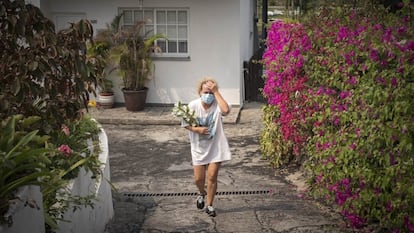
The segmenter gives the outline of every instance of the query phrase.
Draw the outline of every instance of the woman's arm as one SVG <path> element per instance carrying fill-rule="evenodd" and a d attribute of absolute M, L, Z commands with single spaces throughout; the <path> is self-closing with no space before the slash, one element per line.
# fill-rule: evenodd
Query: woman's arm
<path fill-rule="evenodd" d="M 209 81 L 207 84 L 209 88 L 213 93 L 220 109 L 223 116 L 229 115 L 230 109 L 228 104 L 222 96 L 218 89 L 218 87 L 216 83 Z"/>
<path fill-rule="evenodd" d="M 189 126 L 191 125 L 185 127 L 185 128 L 190 131 L 193 132 L 200 134 L 209 134 L 208 128 L 207 127 L 195 126 Z"/>

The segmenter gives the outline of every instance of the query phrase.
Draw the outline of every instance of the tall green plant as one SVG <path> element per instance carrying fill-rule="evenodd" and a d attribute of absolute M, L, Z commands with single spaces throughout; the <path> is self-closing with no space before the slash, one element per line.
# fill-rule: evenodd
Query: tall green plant
<path fill-rule="evenodd" d="M 146 22 L 144 21 L 137 21 L 132 27 L 122 27 L 121 22 L 123 16 L 122 14 L 114 17 L 113 21 L 107 25 L 107 28 L 98 32 L 96 38 L 95 38 L 97 42 L 102 42 L 110 46 L 110 55 L 109 59 L 114 67 L 114 68 L 118 70 L 123 82 L 123 88 L 126 90 L 140 90 L 144 89 L 146 84 L 152 77 L 154 69 L 152 54 L 155 52 L 160 52 L 160 48 L 154 44 L 157 39 L 166 39 L 165 35 L 159 34 L 150 35 L 151 32 L 144 33 Z"/>

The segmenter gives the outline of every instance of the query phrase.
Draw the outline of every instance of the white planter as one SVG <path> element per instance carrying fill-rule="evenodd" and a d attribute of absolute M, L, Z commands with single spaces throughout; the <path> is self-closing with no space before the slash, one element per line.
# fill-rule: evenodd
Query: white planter
<path fill-rule="evenodd" d="M 113 94 L 111 95 L 104 95 L 100 94 L 98 97 L 98 101 L 97 101 L 100 107 L 105 108 L 103 109 L 109 108 L 113 108 L 114 104 L 114 100 L 115 98 Z"/>
<path fill-rule="evenodd" d="M 9 227 L 4 225 L 0 225 L 0 233 L 20 233 L 24 232 L 39 233 L 45 233 L 44 215 L 43 206 L 43 201 L 39 186 L 29 185 L 31 186 L 25 186 L 19 189 L 16 196 L 19 198 L 14 204 L 10 205 L 8 213 L 6 215 L 12 215 L 13 224 Z M 33 207 L 25 205 L 28 201 Z"/>

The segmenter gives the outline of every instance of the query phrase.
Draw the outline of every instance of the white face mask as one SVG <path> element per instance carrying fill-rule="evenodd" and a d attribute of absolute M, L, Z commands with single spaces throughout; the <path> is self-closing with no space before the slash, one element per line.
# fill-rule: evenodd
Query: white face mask
<path fill-rule="evenodd" d="M 201 100 L 205 103 L 209 105 L 209 104 L 214 103 L 212 102 L 216 99 L 215 98 L 213 94 L 202 94 L 201 96 Z"/>

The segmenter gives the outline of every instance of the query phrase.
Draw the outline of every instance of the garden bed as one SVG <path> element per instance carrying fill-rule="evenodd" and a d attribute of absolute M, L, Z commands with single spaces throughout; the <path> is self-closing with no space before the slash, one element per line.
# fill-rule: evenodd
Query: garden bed
<path fill-rule="evenodd" d="M 108 142 L 106 133 L 103 130 L 99 135 L 100 147 L 102 151 L 99 155 L 99 159 L 103 164 L 101 168 L 102 176 L 97 180 L 91 178 L 91 173 L 81 169 L 76 179 L 72 180 L 68 188 L 70 189 L 73 196 L 84 196 L 93 194 L 97 196 L 93 201 L 93 208 L 88 206 L 79 208 L 74 213 L 71 207 L 65 215 L 65 222 L 61 221 L 57 232 L 88 233 L 92 233 L 103 232 L 106 224 L 112 218 L 114 213 L 113 209 L 112 196 L 110 181 L 110 170 L 108 152 Z M 44 233 L 45 231 L 44 217 L 42 205 L 42 195 L 38 186 L 27 186 L 19 190 L 18 197 L 21 199 L 11 206 L 9 213 L 13 216 L 13 225 L 10 227 L 4 226 L 0 226 L 0 232 L 5 233 L 19 233 L 23 232 Z"/>

